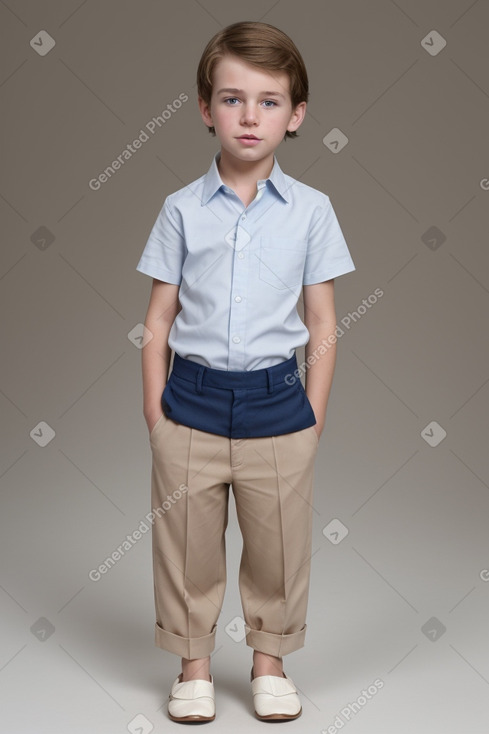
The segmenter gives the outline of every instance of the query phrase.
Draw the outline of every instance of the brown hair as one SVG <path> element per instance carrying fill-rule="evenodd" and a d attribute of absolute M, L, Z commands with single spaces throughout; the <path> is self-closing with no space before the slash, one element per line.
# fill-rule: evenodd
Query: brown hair
<path fill-rule="evenodd" d="M 226 55 L 233 55 L 254 66 L 267 71 L 282 71 L 288 74 L 290 82 L 290 94 L 293 110 L 302 101 L 308 102 L 309 90 L 307 72 L 302 56 L 293 42 L 284 32 L 269 24 L 260 22 L 245 21 L 235 23 L 226 27 L 220 31 L 210 40 L 205 48 L 199 63 L 197 73 L 197 83 L 198 95 L 210 106 L 212 91 L 212 75 L 216 63 Z M 296 131 L 286 131 L 285 137 L 299 137 Z M 208 127 L 209 132 L 215 136 L 215 127 Z"/>

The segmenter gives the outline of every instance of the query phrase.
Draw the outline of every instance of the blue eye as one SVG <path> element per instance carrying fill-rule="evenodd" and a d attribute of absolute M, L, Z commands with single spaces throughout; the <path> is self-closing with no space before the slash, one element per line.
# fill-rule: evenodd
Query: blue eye
<path fill-rule="evenodd" d="M 227 98 L 223 100 L 225 104 L 229 105 L 230 106 L 235 106 L 237 105 L 233 103 L 235 102 L 239 102 L 239 98 L 233 97 L 235 98 Z M 272 100 L 264 100 L 264 104 L 266 108 L 271 108 L 274 106 L 278 106 L 276 102 Z"/>

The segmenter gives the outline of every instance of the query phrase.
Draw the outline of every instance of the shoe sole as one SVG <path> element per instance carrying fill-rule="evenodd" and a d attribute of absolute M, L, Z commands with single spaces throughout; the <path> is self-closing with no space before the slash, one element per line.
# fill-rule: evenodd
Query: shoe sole
<path fill-rule="evenodd" d="M 255 715 L 259 720 L 266 721 L 280 721 L 293 720 L 298 718 L 302 713 L 302 706 L 300 710 L 297 714 L 290 715 L 277 713 L 275 714 L 266 715 L 262 716 L 255 711 Z"/>
<path fill-rule="evenodd" d="M 215 719 L 215 713 L 212 717 L 208 717 L 197 715 L 190 715 L 183 717 L 175 717 L 168 712 L 168 715 L 171 720 L 177 722 L 185 722 L 190 723 L 194 722 L 196 723 L 212 721 Z"/>

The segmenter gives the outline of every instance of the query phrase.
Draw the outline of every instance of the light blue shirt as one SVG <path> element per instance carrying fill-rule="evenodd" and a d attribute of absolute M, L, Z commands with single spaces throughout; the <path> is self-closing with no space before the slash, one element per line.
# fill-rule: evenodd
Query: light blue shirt
<path fill-rule="evenodd" d="M 303 284 L 319 283 L 356 270 L 331 203 L 327 195 L 283 173 L 275 156 L 273 168 L 268 179 L 257 181 L 257 194 L 247 208 L 232 189 L 223 183 L 217 165 L 220 156 L 217 152 L 206 174 L 166 198 L 150 234 L 136 269 L 152 278 L 180 285 L 179 298 L 182 308 L 170 329 L 168 345 L 182 357 L 212 368 L 237 371 L 254 370 L 272 366 L 291 358 L 296 348 L 309 342 L 309 332 L 296 311 Z"/>

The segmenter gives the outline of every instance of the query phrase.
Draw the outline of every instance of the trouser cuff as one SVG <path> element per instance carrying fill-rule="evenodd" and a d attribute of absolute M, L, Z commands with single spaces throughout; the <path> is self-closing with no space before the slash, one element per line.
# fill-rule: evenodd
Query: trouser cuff
<path fill-rule="evenodd" d="M 155 645 L 158 647 L 185 658 L 190 659 L 207 657 L 214 650 L 217 625 L 215 625 L 211 633 L 207 635 L 196 638 L 191 638 L 183 637 L 167 631 L 156 623 L 155 626 Z"/>
<path fill-rule="evenodd" d="M 301 630 L 295 633 L 281 635 L 268 632 L 261 630 L 254 630 L 245 623 L 246 639 L 246 644 L 261 652 L 278 657 L 285 655 L 303 647 L 304 646 L 305 636 L 307 627 L 306 623 Z"/>

